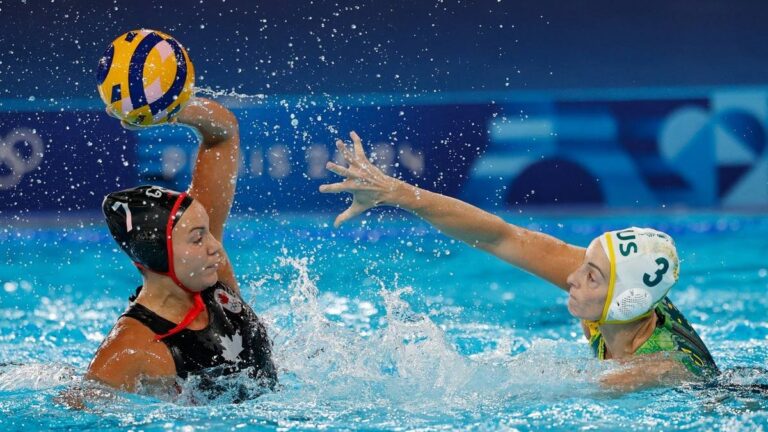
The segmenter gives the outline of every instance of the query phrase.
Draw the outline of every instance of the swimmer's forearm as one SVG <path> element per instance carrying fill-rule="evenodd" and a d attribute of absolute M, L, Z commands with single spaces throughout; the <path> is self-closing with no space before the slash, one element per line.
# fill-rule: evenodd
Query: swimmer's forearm
<path fill-rule="evenodd" d="M 197 130 L 203 138 L 203 144 L 211 146 L 229 140 L 238 134 L 238 123 L 236 118 L 232 112 L 220 104 L 212 100 L 203 98 L 196 98 L 185 107 L 179 114 L 178 119 L 178 123 L 190 126 Z"/>
<path fill-rule="evenodd" d="M 192 176 L 189 193 L 205 207 L 210 219 L 210 230 L 217 239 L 222 240 L 224 226 L 233 202 L 237 178 L 240 155 L 238 123 L 233 113 L 223 106 L 213 100 L 198 98 L 183 109 L 179 116 L 179 121 L 196 129 L 202 138 Z"/>
<path fill-rule="evenodd" d="M 511 227 L 499 217 L 478 208 L 460 200 L 413 186 L 405 182 L 397 181 L 383 204 L 402 208 L 411 212 L 422 218 L 447 235 L 467 243 L 472 246 L 488 249 L 501 240 L 505 234 Z"/>
<path fill-rule="evenodd" d="M 412 186 L 398 180 L 381 203 L 405 209 L 421 217 L 447 235 L 483 250 L 509 263 L 544 279 L 564 290 L 568 290 L 567 277 L 583 261 L 584 249 L 573 246 L 546 234 L 529 230 L 506 222 L 499 217 L 459 200 Z"/>
<path fill-rule="evenodd" d="M 385 174 L 367 159 L 359 136 L 351 131 L 354 150 L 349 150 L 342 141 L 337 141 L 337 147 L 349 165 L 345 167 L 332 162 L 327 165 L 329 170 L 345 178 L 342 182 L 320 186 L 320 191 L 326 193 L 349 192 L 353 194 L 353 203 L 337 217 L 333 224 L 337 226 L 375 206 L 387 205 L 402 208 L 421 217 L 447 235 L 488 252 L 499 258 L 548 281 L 563 289 L 567 289 L 567 275 L 580 265 L 584 255 L 583 248 L 575 247 L 546 234 L 529 230 L 506 222 L 501 218 L 462 201 L 413 186 Z"/>

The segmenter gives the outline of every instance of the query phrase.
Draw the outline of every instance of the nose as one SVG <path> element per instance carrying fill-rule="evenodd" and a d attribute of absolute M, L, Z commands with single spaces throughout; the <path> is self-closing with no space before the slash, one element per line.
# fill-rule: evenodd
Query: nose
<path fill-rule="evenodd" d="M 571 273 L 570 273 L 566 280 L 568 290 L 572 289 L 572 288 L 576 287 L 576 279 L 577 281 L 576 274 L 578 272 L 573 272 Z"/>
<path fill-rule="evenodd" d="M 209 243 L 208 250 L 208 254 L 211 255 L 215 255 L 219 254 L 222 248 L 222 244 L 214 237 L 209 233 L 211 237 L 211 241 Z"/>

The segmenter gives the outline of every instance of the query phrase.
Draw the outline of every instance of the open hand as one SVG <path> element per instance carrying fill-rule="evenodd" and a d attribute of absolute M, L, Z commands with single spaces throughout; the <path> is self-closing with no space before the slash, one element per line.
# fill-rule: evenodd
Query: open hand
<path fill-rule="evenodd" d="M 329 161 L 326 166 L 327 169 L 343 177 L 343 181 L 338 183 L 321 185 L 319 190 L 323 193 L 336 193 L 347 192 L 353 194 L 353 201 L 349 208 L 337 216 L 334 222 L 335 227 L 375 206 L 388 202 L 391 194 L 395 193 L 396 188 L 401 182 L 385 174 L 368 160 L 365 154 L 360 137 L 354 132 L 350 132 L 350 137 L 354 143 L 352 152 L 342 140 L 337 140 L 335 144 L 349 166 L 348 168 Z"/>

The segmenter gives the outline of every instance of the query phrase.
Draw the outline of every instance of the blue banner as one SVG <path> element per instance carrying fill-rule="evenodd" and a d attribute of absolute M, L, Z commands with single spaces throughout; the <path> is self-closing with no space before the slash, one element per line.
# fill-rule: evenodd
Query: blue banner
<path fill-rule="evenodd" d="M 102 111 L 22 112 L 0 112 L 0 214 L 14 214 L 42 210 L 62 213 L 98 209 L 105 194 L 114 190 L 135 185 L 138 180 L 136 165 L 136 138 L 134 134 L 122 129 L 118 122 L 108 117 Z"/>
<path fill-rule="evenodd" d="M 336 138 L 348 139 L 348 133 L 353 130 L 363 137 L 368 154 L 375 163 L 387 172 L 408 182 L 451 195 L 458 195 L 473 163 L 486 149 L 487 141 L 486 119 L 493 113 L 490 105 L 451 105 L 395 107 L 318 107 L 307 104 L 299 110 L 255 108 L 234 110 L 240 125 L 242 158 L 235 205 L 235 211 L 342 209 L 346 200 L 338 196 L 319 194 L 318 189 L 321 184 L 340 181 L 339 177 L 324 168 L 329 160 L 341 161 L 335 146 Z M 176 189 L 187 188 L 197 147 L 196 141 L 189 130 L 181 127 L 161 127 L 139 132 L 139 164 L 141 181 Z"/>
<path fill-rule="evenodd" d="M 239 121 L 242 155 L 234 212 L 339 210 L 346 206 L 350 197 L 319 194 L 318 185 L 341 180 L 324 168 L 328 160 L 341 161 L 334 144 L 354 129 L 363 139 L 371 159 L 385 171 L 408 182 L 491 209 L 531 205 L 597 206 L 615 208 L 664 208 L 669 206 L 739 208 L 768 207 L 768 89 L 723 89 L 700 94 L 665 98 L 635 93 L 627 97 L 562 98 L 539 95 L 523 98 L 476 98 L 460 103 L 361 96 L 343 103 L 342 99 L 276 98 L 243 107 L 241 100 L 228 100 Z M 104 193 L 147 182 L 179 190 L 188 187 L 199 141 L 191 129 L 178 126 L 155 127 L 136 132 L 123 130 L 118 122 L 97 109 L 35 111 L 6 101 L 0 105 L 10 112 L 0 112 L 0 211 L 14 213 L 41 210 L 70 211 L 98 209 Z"/>

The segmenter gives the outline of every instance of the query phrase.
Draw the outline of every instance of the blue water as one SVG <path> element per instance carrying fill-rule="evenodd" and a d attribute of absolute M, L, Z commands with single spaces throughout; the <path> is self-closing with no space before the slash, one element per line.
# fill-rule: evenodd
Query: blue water
<path fill-rule="evenodd" d="M 715 386 L 687 385 L 619 394 L 601 389 L 598 378 L 618 365 L 593 359 L 576 320 L 568 315 L 563 292 L 482 253 L 448 239 L 418 220 L 376 212 L 363 224 L 360 219 L 336 231 L 329 226 L 332 216 L 281 215 L 231 219 L 225 244 L 237 270 L 243 295 L 267 321 L 280 371 L 281 390 L 235 405 L 225 395 L 200 406 L 189 402 L 201 396 L 188 384 L 177 401 L 120 393 L 94 401 L 86 412 L 68 409 L 55 401 L 64 390 L 79 383 L 95 350 L 126 305 L 126 298 L 141 281 L 129 261 L 118 251 L 100 222 L 9 221 L 0 233 L 0 392 L 0 425 L 4 431 L 78 428 L 107 430 L 376 429 L 650 430 L 697 429 L 756 430 L 768 426 L 768 396 L 755 390 L 755 384 L 767 384 L 768 322 L 766 316 L 768 277 L 768 219 L 751 215 L 697 214 L 629 215 L 616 217 L 507 214 L 508 221 L 544 231 L 583 246 L 602 231 L 631 225 L 654 226 L 675 236 L 681 258 L 681 278 L 670 297 L 698 329 L 725 375 Z"/>

